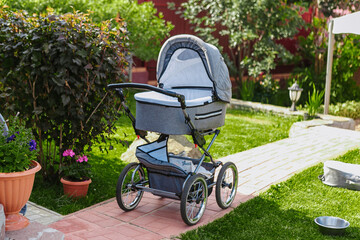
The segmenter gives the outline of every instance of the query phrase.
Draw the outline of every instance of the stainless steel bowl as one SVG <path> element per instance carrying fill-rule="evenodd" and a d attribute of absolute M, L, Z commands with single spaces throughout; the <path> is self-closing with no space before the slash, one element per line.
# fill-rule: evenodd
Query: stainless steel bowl
<path fill-rule="evenodd" d="M 321 232 L 321 233 L 329 235 L 342 235 L 345 233 L 345 229 L 351 224 L 349 222 L 343 219 L 337 217 L 325 216 L 320 216 L 322 217 L 318 217 L 315 219 L 315 223 L 318 225 Z"/>

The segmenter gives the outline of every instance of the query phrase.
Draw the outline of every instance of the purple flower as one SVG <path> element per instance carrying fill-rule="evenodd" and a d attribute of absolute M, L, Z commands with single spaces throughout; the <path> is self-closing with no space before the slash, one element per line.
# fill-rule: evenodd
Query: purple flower
<path fill-rule="evenodd" d="M 6 143 L 8 143 L 15 140 L 16 136 L 14 133 L 13 135 L 9 136 L 11 137 L 8 137 L 6 141 L 8 142 Z M 20 134 L 18 130 L 16 133 L 18 136 Z"/>
<path fill-rule="evenodd" d="M 28 143 L 30 147 L 29 150 L 32 151 L 36 150 L 36 141 L 34 140 L 32 140 Z"/>
<path fill-rule="evenodd" d="M 68 156 L 72 157 L 76 154 L 72 151 L 74 150 L 68 149 L 64 151 L 63 154 L 64 157 Z"/>
<path fill-rule="evenodd" d="M 16 136 L 14 134 L 12 135 L 11 136 L 7 138 L 7 143 L 8 143 L 15 140 Z"/>

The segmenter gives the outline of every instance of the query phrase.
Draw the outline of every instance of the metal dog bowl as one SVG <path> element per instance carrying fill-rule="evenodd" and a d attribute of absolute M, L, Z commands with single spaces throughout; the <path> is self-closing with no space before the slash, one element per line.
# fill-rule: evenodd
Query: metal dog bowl
<path fill-rule="evenodd" d="M 319 227 L 321 233 L 329 235 L 342 235 L 345 233 L 345 229 L 351 224 L 349 222 L 343 219 L 337 217 L 325 216 L 320 216 L 322 217 L 317 217 L 315 220 L 315 222 Z"/>

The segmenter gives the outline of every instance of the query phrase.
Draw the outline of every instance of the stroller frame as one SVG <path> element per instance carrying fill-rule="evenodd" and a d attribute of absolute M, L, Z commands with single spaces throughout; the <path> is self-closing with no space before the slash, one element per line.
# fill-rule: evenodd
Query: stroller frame
<path fill-rule="evenodd" d="M 126 114 L 130 119 L 136 134 L 148 143 L 137 147 L 136 155 L 140 163 L 130 163 L 124 168 L 119 177 L 116 194 L 117 200 L 119 207 L 125 211 L 130 211 L 136 208 L 140 201 L 144 192 L 149 192 L 158 196 L 180 200 L 180 210 L 183 221 L 189 225 L 194 225 L 200 220 L 205 210 L 208 196 L 212 193 L 213 187 L 216 186 L 216 201 L 220 208 L 225 209 L 231 205 L 236 195 L 238 179 L 238 173 L 235 164 L 228 162 L 224 164 L 220 161 L 215 161 L 209 152 L 210 149 L 221 130 L 216 129 L 212 129 L 204 131 L 200 131 L 195 128 L 186 110 L 186 104 L 184 95 L 149 85 L 132 83 L 122 83 L 118 84 L 109 84 L 108 88 L 116 90 L 120 98 L 120 100 Z M 136 120 L 130 110 L 125 103 L 125 98 L 123 92 L 123 88 L 132 88 L 150 90 L 176 98 L 180 104 L 186 123 L 190 129 L 194 144 L 199 146 L 203 152 L 202 156 L 198 159 L 173 155 L 167 153 L 167 142 L 169 135 L 165 134 L 161 134 L 157 140 L 151 143 L 146 139 L 147 131 L 136 129 Z M 148 154 L 145 149 L 152 144 L 161 146 L 156 151 L 165 147 L 165 152 L 168 159 L 179 160 L 186 164 L 194 165 L 195 169 L 188 171 L 183 170 L 173 164 L 160 162 L 155 157 L 152 163 L 146 160 Z M 206 148 L 204 135 L 214 135 Z M 215 169 L 222 165 L 216 181 L 214 181 L 215 177 Z M 206 157 L 209 157 L 211 162 L 204 162 Z M 130 203 L 126 202 L 130 195 Z M 167 184 L 175 186 L 168 188 Z M 204 169 L 208 171 L 204 175 Z M 146 175 L 144 169 L 148 170 Z"/>

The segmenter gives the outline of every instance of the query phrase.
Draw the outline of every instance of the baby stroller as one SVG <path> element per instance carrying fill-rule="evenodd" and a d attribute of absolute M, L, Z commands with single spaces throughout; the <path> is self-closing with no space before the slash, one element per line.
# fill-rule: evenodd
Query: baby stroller
<path fill-rule="evenodd" d="M 147 131 L 160 133 L 159 138 L 155 141 L 137 147 L 135 154 L 140 163 L 130 163 L 124 168 L 119 177 L 116 192 L 116 196 L 119 207 L 125 211 L 135 210 L 145 191 L 163 197 L 181 200 L 180 210 L 183 221 L 189 225 L 194 225 L 201 219 L 206 206 L 208 197 L 215 186 L 216 200 L 220 208 L 226 209 L 231 205 L 236 195 L 238 179 L 238 173 L 235 164 L 228 162 L 224 164 L 213 159 L 209 151 L 216 138 L 220 132 L 217 128 L 224 125 L 226 106 L 231 97 L 231 84 L 227 68 L 217 48 L 192 35 L 177 35 L 167 40 L 160 51 L 157 66 L 157 72 L 158 88 L 150 85 L 131 83 L 111 84 L 107 86 L 117 91 L 126 113 L 132 121 L 134 129 L 137 135 L 146 140 Z M 196 159 L 175 155 L 168 153 L 167 144 L 169 135 L 192 135 L 195 146 L 199 146 L 203 153 L 200 159 Z M 123 88 L 133 88 L 151 90 L 134 94 L 136 105 L 136 120 L 125 103 Z M 213 135 L 210 143 L 206 146 L 205 135 Z M 215 169 L 222 165 L 215 182 Z"/>

